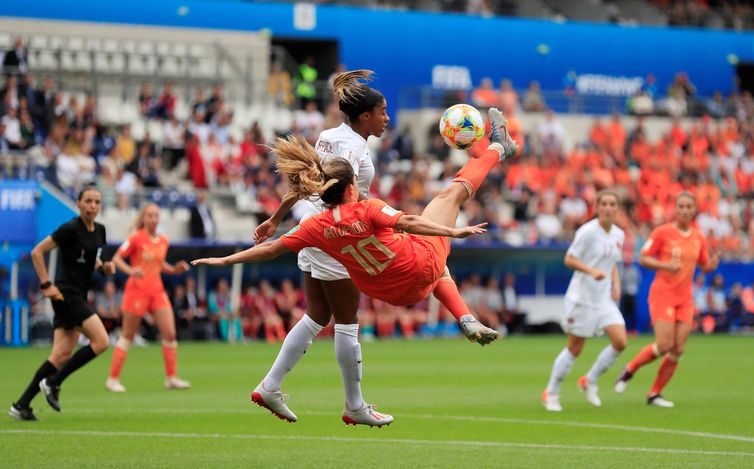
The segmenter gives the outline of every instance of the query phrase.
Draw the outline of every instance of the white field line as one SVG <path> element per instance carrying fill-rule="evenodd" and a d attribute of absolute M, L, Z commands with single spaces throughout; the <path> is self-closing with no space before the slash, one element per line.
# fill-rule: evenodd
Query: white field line
<path fill-rule="evenodd" d="M 754 437 L 736 435 L 663 428 L 584 422 L 563 420 L 537 419 L 524 419 L 500 417 L 468 416 L 441 415 L 431 414 L 401 414 L 397 418 L 478 422 L 495 423 L 503 423 L 527 425 L 559 426 L 600 429 L 646 433 L 656 433 L 707 439 L 712 439 L 754 443 Z M 152 414 L 236 414 L 245 413 L 244 409 L 213 409 L 199 408 L 177 409 L 165 408 L 131 409 L 118 408 L 120 409 L 81 409 L 70 411 L 70 413 L 110 413 L 114 412 Z M 329 416 L 338 417 L 337 412 L 327 412 L 305 411 L 297 413 L 301 415 L 320 416 Z"/>
<path fill-rule="evenodd" d="M 162 438 L 183 439 L 222 439 L 288 441 L 355 443 L 397 444 L 422 447 L 427 445 L 506 448 L 593 451 L 645 453 L 710 456 L 754 457 L 754 452 L 720 451 L 694 450 L 671 448 L 655 448 L 579 445 L 522 443 L 493 441 L 431 440 L 393 438 L 364 438 L 334 437 L 249 434 L 187 433 L 153 432 L 101 431 L 45 430 L 23 429 L 2 429 L 0 434 L 42 435 L 61 436 L 108 437 Z"/>

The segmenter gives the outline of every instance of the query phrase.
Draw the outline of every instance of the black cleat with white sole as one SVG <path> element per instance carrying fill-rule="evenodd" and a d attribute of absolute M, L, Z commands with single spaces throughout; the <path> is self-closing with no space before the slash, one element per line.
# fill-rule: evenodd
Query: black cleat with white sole
<path fill-rule="evenodd" d="M 9 415 L 17 420 L 22 421 L 36 421 L 38 420 L 33 411 L 31 407 L 23 407 L 19 406 L 15 403 L 13 403 L 8 412 Z"/>
<path fill-rule="evenodd" d="M 48 379 L 46 378 L 41 381 L 39 385 L 40 389 L 44 395 L 48 403 L 55 411 L 60 412 L 61 408 L 60 409 L 59 399 L 60 387 L 56 385 L 48 383 Z"/>

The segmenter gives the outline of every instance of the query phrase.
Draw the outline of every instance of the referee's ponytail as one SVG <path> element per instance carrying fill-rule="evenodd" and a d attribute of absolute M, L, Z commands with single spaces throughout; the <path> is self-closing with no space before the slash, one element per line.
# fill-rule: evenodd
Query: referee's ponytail
<path fill-rule="evenodd" d="M 354 183 L 354 172 L 349 162 L 342 158 L 333 158 L 323 164 L 315 150 L 302 136 L 292 135 L 285 138 L 278 138 L 272 146 L 273 153 L 276 157 L 276 171 L 288 177 L 289 190 L 299 199 L 317 196 L 327 205 L 336 205 L 342 202 L 347 186 Z"/>

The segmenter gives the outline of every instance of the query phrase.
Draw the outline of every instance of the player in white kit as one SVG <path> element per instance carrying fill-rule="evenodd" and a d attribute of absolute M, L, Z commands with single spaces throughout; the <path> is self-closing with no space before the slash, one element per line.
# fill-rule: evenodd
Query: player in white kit
<path fill-rule="evenodd" d="M 616 304 L 620 297 L 620 284 L 617 267 L 622 258 L 622 253 L 625 233 L 614 224 L 620 204 L 617 194 L 611 191 L 601 191 L 597 197 L 597 217 L 581 226 L 576 232 L 575 237 L 566 254 L 565 265 L 575 271 L 571 279 L 565 297 L 565 316 L 563 327 L 568 336 L 567 345 L 555 360 L 547 387 L 542 396 L 543 404 L 548 411 L 562 411 L 559 396 L 561 382 L 569 373 L 576 359 L 580 354 L 587 338 L 604 331 L 612 342 L 600 354 L 588 373 L 579 379 L 579 385 L 592 405 L 599 407 L 601 403 L 598 393 L 597 379 L 612 365 L 626 346 L 627 340 L 624 320 Z"/>

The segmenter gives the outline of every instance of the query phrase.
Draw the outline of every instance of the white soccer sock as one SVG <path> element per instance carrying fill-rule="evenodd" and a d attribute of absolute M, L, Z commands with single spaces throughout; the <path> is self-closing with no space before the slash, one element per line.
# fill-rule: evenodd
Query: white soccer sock
<path fill-rule="evenodd" d="M 277 356 L 271 368 L 263 381 L 263 386 L 266 391 L 274 391 L 280 389 L 282 382 L 289 371 L 294 367 L 311 345 L 314 337 L 324 328 L 306 315 L 304 315 L 301 319 L 290 331 L 287 335 Z"/>
<path fill-rule="evenodd" d="M 616 361 L 621 352 L 614 349 L 612 345 L 607 345 L 600 353 L 586 376 L 588 381 L 591 383 L 596 383 L 598 378 Z"/>
<path fill-rule="evenodd" d="M 335 332 L 335 352 L 337 360 L 340 366 L 345 391 L 346 404 L 350 410 L 359 410 L 364 403 L 361 390 L 362 366 L 362 361 L 361 348 L 358 340 L 359 324 L 335 324 L 334 328 Z"/>
<path fill-rule="evenodd" d="M 555 360 L 553 366 L 550 378 L 547 387 L 547 391 L 548 395 L 558 395 L 559 393 L 561 383 L 570 372 L 576 358 L 566 347 L 560 353 Z"/>

